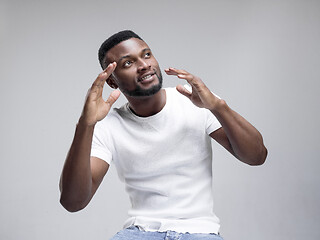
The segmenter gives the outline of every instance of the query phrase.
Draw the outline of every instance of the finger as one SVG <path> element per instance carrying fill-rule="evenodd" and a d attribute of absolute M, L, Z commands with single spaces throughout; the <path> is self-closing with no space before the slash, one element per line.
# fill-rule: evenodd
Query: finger
<path fill-rule="evenodd" d="M 173 72 L 175 72 L 179 74 L 188 74 L 190 73 L 182 69 L 179 69 L 170 67 L 169 70 Z"/>
<path fill-rule="evenodd" d="M 109 106 L 110 107 L 112 106 L 119 97 L 121 93 L 118 89 L 116 90 L 115 90 L 112 92 L 111 93 L 106 101 L 106 102 Z"/>
<path fill-rule="evenodd" d="M 184 70 L 172 68 L 167 68 L 169 69 L 165 69 L 166 73 L 169 75 L 174 75 L 181 79 L 183 79 L 187 81 L 190 85 L 193 85 L 195 82 L 194 78 L 195 79 L 194 75 L 193 75 L 188 72 Z"/>
<path fill-rule="evenodd" d="M 105 68 L 103 72 L 105 72 L 109 74 L 110 77 L 111 74 L 115 69 L 117 65 L 117 63 L 115 62 L 110 63 L 106 68 Z"/>
<path fill-rule="evenodd" d="M 190 74 L 186 71 L 181 69 L 178 69 L 170 67 L 171 68 L 165 69 L 165 71 L 168 75 L 172 75 L 185 74 Z"/>
<path fill-rule="evenodd" d="M 187 81 L 193 88 L 197 89 L 197 91 L 201 91 L 199 90 L 207 87 L 206 86 L 200 78 L 195 76 L 191 74 L 179 74 L 177 77 L 181 79 L 183 79 Z"/>
<path fill-rule="evenodd" d="M 103 86 L 105 82 L 115 69 L 117 64 L 115 63 L 117 62 L 112 62 L 114 63 L 110 63 L 104 71 L 100 73 L 96 79 L 93 83 L 92 86 L 95 87 L 93 86 L 99 87 L 103 87 Z"/>
<path fill-rule="evenodd" d="M 177 73 L 176 72 L 171 70 L 169 68 L 164 70 L 166 73 L 166 74 L 171 75 L 176 75 Z"/>
<path fill-rule="evenodd" d="M 175 75 L 176 77 L 177 73 L 169 71 L 165 71 L 166 74 L 169 75 Z"/>
<path fill-rule="evenodd" d="M 174 68 L 167 68 L 169 69 L 165 69 L 165 72 L 169 75 L 177 75 L 179 72 Z"/>
<path fill-rule="evenodd" d="M 195 77 L 191 74 L 178 74 L 177 76 L 178 78 L 187 80 L 188 82 L 193 80 L 194 78 Z"/>
<path fill-rule="evenodd" d="M 190 99 L 192 95 L 193 94 L 184 87 L 185 86 L 180 85 L 179 84 L 176 88 L 178 92 L 187 97 Z"/>

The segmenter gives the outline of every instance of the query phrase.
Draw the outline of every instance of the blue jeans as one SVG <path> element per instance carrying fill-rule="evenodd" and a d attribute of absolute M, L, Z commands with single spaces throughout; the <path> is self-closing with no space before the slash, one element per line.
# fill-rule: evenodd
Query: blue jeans
<path fill-rule="evenodd" d="M 160 232 L 155 232 L 145 231 L 139 230 L 139 228 L 135 226 L 130 227 L 122 230 L 115 235 L 109 240 L 223 240 L 223 238 L 218 235 L 212 233 L 210 234 L 203 234 L 197 233 L 193 234 L 187 233 L 178 233 L 174 231 Z"/>

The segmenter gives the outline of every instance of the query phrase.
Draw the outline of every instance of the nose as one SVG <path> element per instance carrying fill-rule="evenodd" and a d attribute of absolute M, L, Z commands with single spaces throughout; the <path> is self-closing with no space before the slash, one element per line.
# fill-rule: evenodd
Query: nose
<path fill-rule="evenodd" d="M 147 70 L 150 69 L 151 65 L 146 59 L 141 59 L 139 60 L 138 71 L 139 73 Z"/>

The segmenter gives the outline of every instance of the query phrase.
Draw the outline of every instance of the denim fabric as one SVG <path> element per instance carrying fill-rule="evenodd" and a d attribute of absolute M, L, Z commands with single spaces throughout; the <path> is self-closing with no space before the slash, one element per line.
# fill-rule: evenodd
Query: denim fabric
<path fill-rule="evenodd" d="M 152 232 L 139 230 L 139 228 L 135 226 L 131 226 L 130 228 L 124 229 L 119 232 L 113 237 L 109 240 L 223 240 L 223 238 L 218 235 L 214 234 L 203 234 L 197 233 L 193 234 L 187 233 L 178 233 L 174 231 L 160 232 Z"/>

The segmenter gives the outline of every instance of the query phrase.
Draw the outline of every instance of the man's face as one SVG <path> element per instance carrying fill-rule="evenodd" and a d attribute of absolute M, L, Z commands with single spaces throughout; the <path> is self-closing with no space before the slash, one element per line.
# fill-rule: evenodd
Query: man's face
<path fill-rule="evenodd" d="M 124 95 L 132 97 L 136 97 L 151 96 L 160 90 L 162 86 L 162 77 L 158 62 L 157 61 L 152 54 L 151 50 L 145 42 L 136 38 L 132 38 L 127 40 L 123 41 L 112 48 L 107 52 L 107 62 L 116 62 L 117 66 L 112 76 L 115 84 L 116 84 Z"/>

